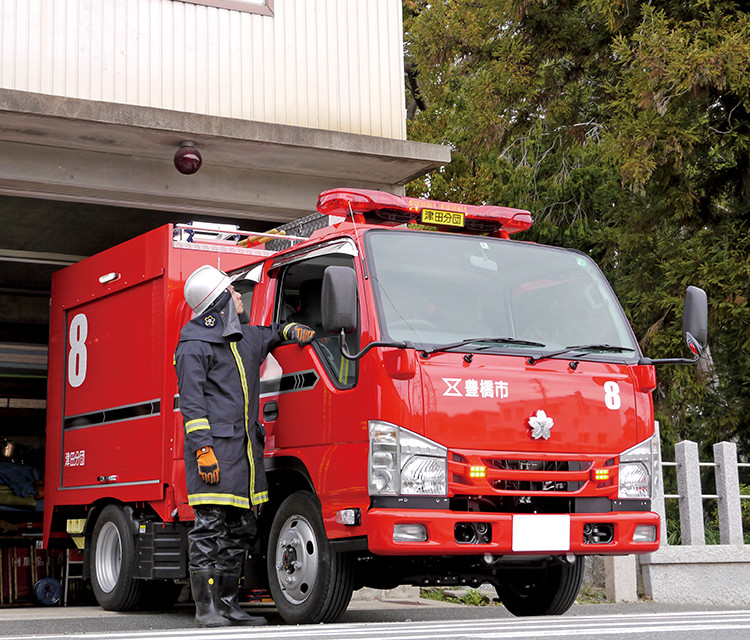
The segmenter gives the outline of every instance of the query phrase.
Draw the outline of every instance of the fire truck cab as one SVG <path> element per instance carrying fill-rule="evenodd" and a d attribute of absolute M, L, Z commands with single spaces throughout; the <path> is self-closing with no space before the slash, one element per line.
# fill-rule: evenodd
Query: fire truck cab
<path fill-rule="evenodd" d="M 281 344 L 262 366 L 259 423 L 265 432 L 270 501 L 259 510 L 259 536 L 245 565 L 244 588 L 270 594 L 282 618 L 291 623 L 334 621 L 346 610 L 353 591 L 361 587 L 390 588 L 399 585 L 494 585 L 500 600 L 515 615 L 561 614 L 579 594 L 585 555 L 647 553 L 659 547 L 659 518 L 650 505 L 657 447 L 651 393 L 656 387 L 654 363 L 696 362 L 707 339 L 706 293 L 691 286 L 686 296 L 683 330 L 693 358 L 654 361 L 644 357 L 614 293 L 593 261 L 581 252 L 511 240 L 510 234 L 530 228 L 530 213 L 516 209 L 428 201 L 363 190 L 339 189 L 322 193 L 317 206 L 325 225 L 306 238 L 166 226 L 64 269 L 53 280 L 50 346 L 44 546 L 77 542 L 84 550 L 84 570 L 102 607 L 119 610 L 170 603 L 187 580 L 186 534 L 193 522 L 184 481 L 182 420 L 172 357 L 181 328 L 191 317 L 181 291 L 188 274 L 205 263 L 230 273 L 254 324 L 297 321 L 317 331 L 311 345 Z"/>

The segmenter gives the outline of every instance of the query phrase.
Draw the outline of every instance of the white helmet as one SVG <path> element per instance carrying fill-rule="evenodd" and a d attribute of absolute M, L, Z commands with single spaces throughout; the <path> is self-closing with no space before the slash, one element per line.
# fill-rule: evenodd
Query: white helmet
<path fill-rule="evenodd" d="M 188 278 L 185 283 L 184 290 L 184 296 L 189 306 L 193 309 L 196 314 L 201 314 L 224 292 L 231 283 L 231 279 L 223 272 L 209 265 L 204 265 L 195 270 Z"/>

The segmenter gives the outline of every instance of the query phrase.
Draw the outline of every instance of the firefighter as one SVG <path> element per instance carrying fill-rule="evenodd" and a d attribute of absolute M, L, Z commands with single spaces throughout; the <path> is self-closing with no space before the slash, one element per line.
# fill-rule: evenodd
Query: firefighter
<path fill-rule="evenodd" d="M 238 587 L 250 543 L 257 529 L 253 508 L 268 500 L 267 485 L 263 463 L 264 429 L 258 421 L 259 403 L 259 372 L 261 363 L 272 348 L 285 339 L 307 345 L 315 335 L 309 327 L 296 323 L 252 326 L 243 308 L 241 295 L 233 289 L 229 276 L 206 264 L 191 274 L 184 287 L 185 298 L 195 315 L 183 328 L 175 354 L 175 360 L 185 432 L 184 455 L 188 500 L 195 513 L 195 523 L 189 535 L 189 563 L 191 587 L 196 606 L 196 625 L 203 627 L 266 625 L 265 618 L 248 615 L 237 603 Z"/>

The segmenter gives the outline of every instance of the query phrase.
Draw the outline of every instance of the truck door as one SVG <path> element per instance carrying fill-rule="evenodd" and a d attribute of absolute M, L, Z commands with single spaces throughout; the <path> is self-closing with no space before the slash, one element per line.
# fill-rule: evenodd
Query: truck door
<path fill-rule="evenodd" d="M 315 338 L 309 347 L 301 348 L 296 345 L 284 345 L 276 349 L 273 354 L 281 369 L 281 375 L 269 379 L 269 384 L 261 388 L 261 416 L 270 435 L 270 444 L 280 448 L 307 446 L 350 439 L 335 422 L 334 413 L 348 410 L 345 406 L 358 380 L 358 363 L 342 357 L 337 334 L 327 334 L 322 327 L 321 312 L 321 287 L 325 268 L 332 265 L 347 266 L 354 269 L 353 244 L 341 241 L 330 247 L 289 260 L 280 265 L 277 274 L 277 293 L 274 320 L 280 322 L 299 322 L 316 330 Z M 359 347 L 359 328 L 347 337 L 349 349 L 354 353 Z"/>

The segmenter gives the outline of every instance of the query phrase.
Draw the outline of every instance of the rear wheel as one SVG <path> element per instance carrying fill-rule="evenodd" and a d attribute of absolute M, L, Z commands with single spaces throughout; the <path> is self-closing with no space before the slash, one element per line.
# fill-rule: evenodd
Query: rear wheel
<path fill-rule="evenodd" d="M 497 581 L 494 585 L 499 598 L 511 614 L 518 616 L 556 615 L 564 614 L 576 600 L 582 582 L 584 569 L 584 557 L 577 556 L 573 563 L 564 562 L 551 564 L 538 568 L 517 570 L 512 572 L 501 582 Z"/>
<path fill-rule="evenodd" d="M 332 550 L 326 536 L 318 501 L 312 493 L 300 490 L 286 498 L 276 513 L 271 527 L 268 544 L 267 565 L 270 591 L 278 611 L 286 622 L 294 624 L 306 623 L 333 622 L 344 613 L 352 596 L 354 572 L 350 558 L 345 554 L 338 553 Z"/>
<path fill-rule="evenodd" d="M 92 538 L 91 569 L 92 587 L 97 601 L 104 609 L 116 611 L 132 610 L 138 607 L 146 591 L 147 581 L 134 579 L 135 561 L 135 541 L 127 517 L 118 505 L 108 505 L 101 513 L 95 524 Z"/>

